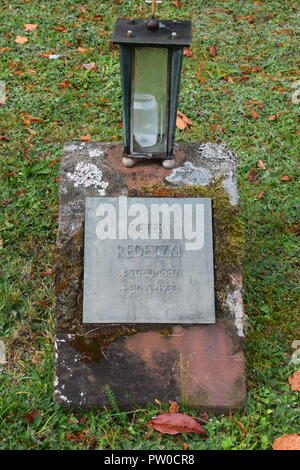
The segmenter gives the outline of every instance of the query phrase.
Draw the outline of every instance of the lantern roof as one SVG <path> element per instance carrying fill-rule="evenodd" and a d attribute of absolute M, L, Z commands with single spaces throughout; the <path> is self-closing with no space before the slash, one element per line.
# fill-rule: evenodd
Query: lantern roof
<path fill-rule="evenodd" d="M 191 21 L 175 20 L 159 20 L 159 28 L 153 31 L 147 27 L 149 19 L 141 19 L 119 18 L 116 23 L 112 38 L 112 42 L 117 44 L 124 45 L 157 46 L 189 46 L 192 40 Z"/>

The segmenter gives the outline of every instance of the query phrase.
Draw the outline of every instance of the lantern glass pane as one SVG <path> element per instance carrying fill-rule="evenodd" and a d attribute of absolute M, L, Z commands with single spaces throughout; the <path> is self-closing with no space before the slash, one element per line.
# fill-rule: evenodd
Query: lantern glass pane
<path fill-rule="evenodd" d="M 131 153 L 165 153 L 167 149 L 168 91 L 168 49 L 156 47 L 136 47 L 134 50 L 133 73 L 132 100 L 132 118 Z"/>

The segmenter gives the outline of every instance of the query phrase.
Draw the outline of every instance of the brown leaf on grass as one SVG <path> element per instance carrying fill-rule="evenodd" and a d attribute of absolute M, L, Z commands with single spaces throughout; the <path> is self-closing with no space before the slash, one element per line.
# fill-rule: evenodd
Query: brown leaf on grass
<path fill-rule="evenodd" d="M 176 126 L 178 129 L 183 130 L 189 125 L 193 125 L 193 122 L 182 113 L 183 112 L 177 111 Z"/>
<path fill-rule="evenodd" d="M 177 402 L 173 401 L 169 401 L 170 406 L 169 409 L 169 413 L 178 413 L 179 411 L 179 404 L 178 406 Z"/>
<path fill-rule="evenodd" d="M 209 47 L 209 53 L 211 57 L 215 57 L 217 53 L 216 47 L 217 46 L 213 45 Z"/>
<path fill-rule="evenodd" d="M 180 118 L 182 118 L 185 123 L 189 125 L 193 125 L 193 123 L 185 114 L 178 110 L 177 113 L 178 116 L 179 114 Z"/>
<path fill-rule="evenodd" d="M 190 48 L 185 47 L 183 51 L 183 55 L 186 57 L 189 57 L 193 55 L 193 53 Z"/>
<path fill-rule="evenodd" d="M 90 63 L 82 64 L 82 68 L 86 69 L 87 70 L 95 70 L 97 67 L 95 63 L 96 62 L 92 62 Z"/>
<path fill-rule="evenodd" d="M 291 178 L 287 175 L 285 175 L 281 177 L 280 176 L 279 181 L 284 182 L 288 182 L 293 180 L 293 178 Z"/>
<path fill-rule="evenodd" d="M 251 169 L 248 175 L 248 181 L 251 183 L 259 183 L 260 181 L 259 177 L 258 179 L 257 177 L 258 173 L 258 169 L 256 168 L 252 168 L 254 169 Z"/>
<path fill-rule="evenodd" d="M 36 410 L 33 410 L 33 411 L 26 413 L 25 414 L 26 423 L 29 424 L 31 424 L 34 420 L 39 414 L 40 413 Z"/>
<path fill-rule="evenodd" d="M 252 118 L 257 119 L 260 117 L 258 113 L 254 110 L 252 108 L 248 111 L 250 111 L 250 114 Z"/>
<path fill-rule="evenodd" d="M 177 115 L 176 122 L 176 127 L 180 130 L 184 130 L 187 126 L 187 125 L 183 119 Z"/>
<path fill-rule="evenodd" d="M 162 433 L 172 435 L 184 433 L 195 433 L 203 435 L 206 435 L 205 429 L 194 419 L 190 416 L 179 413 L 164 413 L 153 418 L 148 421 L 147 426 L 151 427 L 155 430 Z"/>
<path fill-rule="evenodd" d="M 258 163 L 258 167 L 264 170 L 266 170 L 266 167 L 263 161 L 261 160 L 259 160 Z"/>
<path fill-rule="evenodd" d="M 76 442 L 78 443 L 84 441 L 86 438 L 85 434 L 79 431 L 78 431 L 73 434 L 69 433 L 65 436 L 66 440 Z"/>
<path fill-rule="evenodd" d="M 174 0 L 173 3 L 173 4 L 175 7 L 179 7 L 182 6 L 183 2 L 179 0 Z"/>
<path fill-rule="evenodd" d="M 279 86 L 275 86 L 271 88 L 280 92 L 286 92 L 287 90 L 288 89 Z"/>
<path fill-rule="evenodd" d="M 291 390 L 294 391 L 300 391 L 300 369 L 293 374 L 293 375 L 288 378 L 288 380 L 291 386 Z"/>
<path fill-rule="evenodd" d="M 67 29 L 64 27 L 56 26 L 52 28 L 53 30 L 61 32 L 67 32 Z"/>
<path fill-rule="evenodd" d="M 200 74 L 196 74 L 196 76 L 200 82 L 205 83 L 207 83 L 207 80 L 203 78 Z"/>
<path fill-rule="evenodd" d="M 38 25 L 36 24 L 24 24 L 23 26 L 25 31 L 32 31 L 36 29 Z"/>
<path fill-rule="evenodd" d="M 10 138 L 8 136 L 0 136 L 0 141 L 8 141 L 6 142 L 10 141 Z"/>
<path fill-rule="evenodd" d="M 0 53 L 2 53 L 8 50 L 12 50 L 11 49 L 10 47 L 5 47 L 0 49 Z"/>
<path fill-rule="evenodd" d="M 59 87 L 59 88 L 63 90 L 64 89 L 70 86 L 71 84 L 72 83 L 68 80 L 64 80 L 63 82 L 55 84 Z"/>
<path fill-rule="evenodd" d="M 300 434 L 295 433 L 293 434 L 284 434 L 276 439 L 274 441 L 272 446 L 273 450 L 300 450 Z"/>
<path fill-rule="evenodd" d="M 33 122 L 41 122 L 44 120 L 41 118 L 37 118 L 30 115 L 29 113 L 25 112 L 21 118 L 23 120 L 24 124 L 28 126 Z"/>
<path fill-rule="evenodd" d="M 28 38 L 26 37 L 17 35 L 15 41 L 15 43 L 20 44 L 24 44 L 28 42 Z"/>
<path fill-rule="evenodd" d="M 259 192 L 257 196 L 258 201 L 259 200 L 263 198 L 261 197 L 263 197 L 265 193 L 263 192 Z"/>
<path fill-rule="evenodd" d="M 91 136 L 89 133 L 88 135 L 82 136 L 80 137 L 80 141 L 84 141 L 85 142 L 90 141 L 91 137 Z"/>

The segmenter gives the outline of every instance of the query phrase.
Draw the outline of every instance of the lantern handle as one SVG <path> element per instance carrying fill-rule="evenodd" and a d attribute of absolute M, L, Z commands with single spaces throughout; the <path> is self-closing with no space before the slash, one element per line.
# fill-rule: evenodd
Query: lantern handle
<path fill-rule="evenodd" d="M 162 0 L 145 0 L 146 5 L 147 4 L 151 4 L 152 6 L 152 18 L 156 17 L 155 16 L 156 8 L 157 5 L 162 4 Z"/>

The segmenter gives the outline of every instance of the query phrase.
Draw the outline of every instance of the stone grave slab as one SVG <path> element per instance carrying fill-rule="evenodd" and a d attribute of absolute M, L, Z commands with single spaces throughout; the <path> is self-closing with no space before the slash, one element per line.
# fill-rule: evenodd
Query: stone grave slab
<path fill-rule="evenodd" d="M 246 391 L 243 345 L 245 318 L 243 306 L 241 263 L 239 253 L 242 235 L 238 220 L 237 155 L 230 151 L 225 146 L 209 143 L 182 143 L 176 152 L 176 167 L 173 171 L 163 168 L 160 162 L 142 161 L 132 168 L 123 168 L 122 163 L 122 145 L 117 143 L 81 142 L 72 142 L 65 145 L 64 154 L 61 165 L 59 225 L 57 243 L 55 288 L 56 292 L 56 355 L 54 399 L 67 407 L 94 408 L 102 409 L 109 406 L 105 390 L 108 385 L 113 391 L 121 409 L 134 409 L 138 406 L 143 407 L 157 399 L 166 403 L 170 400 L 180 403 L 188 400 L 191 406 L 216 413 L 227 413 L 244 407 Z M 120 323 L 111 323 L 92 317 L 90 323 L 85 323 L 83 313 L 85 206 L 86 198 L 117 198 L 125 196 L 129 198 L 202 198 L 211 200 L 212 216 L 214 265 L 215 319 L 213 323 L 212 309 L 206 323 L 182 323 L 177 316 L 171 323 L 166 322 L 166 313 L 160 308 L 157 323 L 139 323 L 137 315 L 126 323 L 124 317 Z M 140 310 L 147 309 L 141 299 Z M 116 267 L 112 262 L 111 268 L 113 273 Z M 199 260 L 199 273 L 202 268 Z"/>

